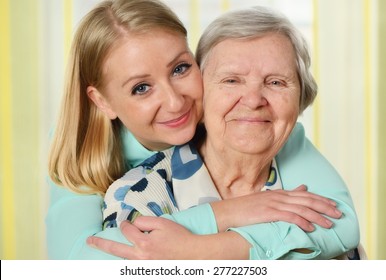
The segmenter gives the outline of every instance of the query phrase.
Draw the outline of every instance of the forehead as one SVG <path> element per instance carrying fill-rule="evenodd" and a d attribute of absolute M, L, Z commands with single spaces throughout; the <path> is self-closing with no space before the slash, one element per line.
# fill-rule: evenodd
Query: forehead
<path fill-rule="evenodd" d="M 189 51 L 186 39 L 183 35 L 179 33 L 166 31 L 162 29 L 158 29 L 143 33 L 130 33 L 126 34 L 120 38 L 112 45 L 105 58 L 103 65 L 103 72 L 105 76 L 117 75 L 111 72 L 115 70 L 120 71 L 123 69 L 126 71 L 139 71 L 143 68 L 152 67 L 154 64 L 158 67 L 164 67 L 174 58 L 180 53 Z"/>
<path fill-rule="evenodd" d="M 213 66 L 216 70 L 223 69 L 242 68 L 246 66 L 255 67 L 271 67 L 279 69 L 283 67 L 287 69 L 291 68 L 296 71 L 296 55 L 292 43 L 287 36 L 277 33 L 267 33 L 260 37 L 237 39 L 227 39 L 215 45 L 208 56 L 206 68 L 211 67 L 213 70 Z"/>
<path fill-rule="evenodd" d="M 111 46 L 106 56 L 106 61 L 110 59 L 116 55 L 117 51 L 124 49 L 123 51 L 126 53 L 136 55 L 146 55 L 149 50 L 151 50 L 156 53 L 160 46 L 166 46 L 173 45 L 176 49 L 187 48 L 187 41 L 185 36 L 181 33 L 175 32 L 160 28 L 154 28 L 143 32 L 127 32 L 122 36 L 115 41 Z"/>

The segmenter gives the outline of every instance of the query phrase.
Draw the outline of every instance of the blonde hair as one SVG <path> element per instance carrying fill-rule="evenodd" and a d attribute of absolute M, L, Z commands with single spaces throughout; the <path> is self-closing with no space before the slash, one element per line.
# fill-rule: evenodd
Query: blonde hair
<path fill-rule="evenodd" d="M 312 104 L 317 94 L 317 85 L 310 70 L 311 62 L 307 43 L 300 32 L 285 16 L 266 7 L 257 6 L 250 8 L 228 12 L 222 15 L 210 24 L 206 29 L 201 37 L 196 50 L 196 59 L 202 71 L 204 70 L 211 51 L 217 44 L 226 39 L 248 39 L 260 37 L 270 33 L 278 33 L 287 37 L 291 42 L 294 48 L 296 55 L 297 70 L 301 86 L 301 94 L 299 102 L 301 114 L 308 106 Z"/>
<path fill-rule="evenodd" d="M 129 32 L 142 33 L 154 28 L 161 28 L 181 35 L 186 38 L 187 32 L 183 25 L 178 18 L 167 6 L 156 0 L 112 0 L 101 2 L 83 18 L 75 34 L 72 44 L 66 73 L 64 94 L 59 118 L 49 156 L 48 170 L 50 178 L 57 184 L 62 185 L 78 193 L 93 193 L 104 194 L 109 185 L 127 171 L 124 161 L 120 134 L 123 126 L 119 120 L 110 120 L 101 112 L 87 96 L 87 87 L 91 85 L 97 88 L 102 88 L 104 84 L 103 77 L 103 64 L 110 50 L 116 41 Z"/>

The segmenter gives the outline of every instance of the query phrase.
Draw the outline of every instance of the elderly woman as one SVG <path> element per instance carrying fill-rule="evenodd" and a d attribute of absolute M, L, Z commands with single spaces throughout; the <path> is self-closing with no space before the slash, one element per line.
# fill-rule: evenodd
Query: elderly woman
<path fill-rule="evenodd" d="M 173 213 L 200 204 L 212 201 L 211 206 L 216 213 L 216 200 L 236 200 L 247 195 L 254 196 L 255 209 L 251 210 L 251 216 L 264 216 L 264 211 L 282 199 L 281 195 L 292 196 L 290 190 L 301 181 L 308 185 L 308 191 L 333 199 L 344 214 L 341 218 L 339 213 L 330 213 L 316 198 L 300 203 L 300 209 L 307 212 L 311 204 L 320 205 L 320 212 L 334 218 L 334 227 L 330 220 L 325 219 L 326 226 L 315 225 L 315 230 L 305 231 L 295 224 L 278 221 L 274 216 L 254 220 L 255 225 L 241 227 L 234 213 L 237 209 L 228 209 L 229 219 L 225 227 L 222 222 L 216 221 L 221 225 L 214 229 L 205 225 L 206 217 L 214 214 L 202 215 L 203 234 L 215 233 L 228 228 L 234 239 L 231 244 L 236 250 L 248 250 L 249 255 L 233 255 L 232 258 L 279 259 L 332 258 L 356 247 L 359 241 L 359 229 L 351 199 L 347 189 L 330 185 L 321 175 L 318 183 L 308 184 L 313 179 L 306 167 L 303 178 L 292 179 L 286 174 L 280 174 L 280 165 L 285 163 L 275 160 L 278 153 L 288 153 L 288 150 L 281 150 L 291 133 L 303 133 L 302 128 L 295 127 L 298 116 L 311 104 L 316 95 L 316 85 L 309 70 L 310 60 L 306 45 L 300 34 L 287 19 L 264 8 L 258 7 L 224 14 L 209 26 L 200 40 L 196 57 L 201 67 L 204 85 L 204 120 L 206 132 L 188 144 L 171 148 L 152 157 L 141 166 L 132 170 L 110 186 L 105 198 L 106 208 L 104 212 L 106 227 L 116 226 L 125 220 L 133 220 L 140 215 L 158 216 L 164 213 Z M 129 258 L 195 258 L 199 256 L 204 258 L 219 257 L 211 253 L 225 247 L 224 234 L 196 236 L 180 226 L 161 218 L 140 217 L 135 220 L 134 226 L 123 222 L 121 228 L 127 238 L 134 244 L 133 248 L 92 237 L 88 242 L 110 253 Z M 164 216 L 178 221 L 178 213 Z M 189 250 L 184 246 L 188 242 L 195 248 Z M 235 233 L 239 234 L 244 240 L 234 238 Z M 291 162 L 291 158 L 283 157 L 283 161 Z"/>

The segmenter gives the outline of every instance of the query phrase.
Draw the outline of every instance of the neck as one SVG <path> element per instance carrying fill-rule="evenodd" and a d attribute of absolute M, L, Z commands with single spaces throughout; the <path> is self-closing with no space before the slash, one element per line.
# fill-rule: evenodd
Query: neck
<path fill-rule="evenodd" d="M 200 153 L 215 185 L 220 195 L 224 199 L 246 195 L 259 191 L 264 187 L 268 177 L 272 159 L 263 155 L 251 154 L 245 154 L 221 148 L 217 149 L 206 140 L 200 148 Z"/>

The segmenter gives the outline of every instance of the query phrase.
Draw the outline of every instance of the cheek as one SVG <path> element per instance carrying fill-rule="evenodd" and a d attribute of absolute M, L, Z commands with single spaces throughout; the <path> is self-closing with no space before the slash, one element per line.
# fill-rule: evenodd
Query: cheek
<path fill-rule="evenodd" d="M 232 108 L 229 104 L 226 99 L 222 99 L 212 98 L 207 100 L 209 102 L 204 102 L 204 109 L 205 123 L 212 127 L 213 130 L 219 130 L 223 129 L 226 124 L 227 119 L 227 115 L 231 112 Z"/>
<path fill-rule="evenodd" d="M 278 98 L 274 98 L 270 100 L 270 103 L 272 107 L 273 107 L 275 111 L 277 116 L 284 121 L 292 122 L 292 121 L 297 119 L 299 114 L 299 101 L 298 95 L 290 93 L 287 94 L 283 96 L 275 96 Z"/>
<path fill-rule="evenodd" d="M 154 108 L 154 104 L 147 102 L 122 102 L 118 105 L 119 107 L 118 118 L 126 124 L 126 126 L 139 126 L 144 125 L 152 121 L 156 115 L 157 109 Z"/>
<path fill-rule="evenodd" d="M 240 99 L 239 93 L 228 90 L 230 89 L 220 87 L 210 88 L 212 89 L 205 90 L 204 97 L 204 111 L 210 111 L 214 115 L 219 116 L 223 118 L 236 107 Z"/>
<path fill-rule="evenodd" d="M 298 100 L 295 100 L 289 104 L 288 114 L 288 118 L 293 122 L 297 122 L 296 121 L 299 115 L 299 104 Z"/>
<path fill-rule="evenodd" d="M 191 82 L 187 84 L 186 91 L 196 103 L 202 104 L 203 102 L 203 88 L 201 79 L 199 78 L 200 79 L 195 79 L 191 81 Z"/>
<path fill-rule="evenodd" d="M 215 99 L 216 101 L 215 92 L 213 91 L 206 91 L 203 96 L 203 107 L 205 114 L 210 115 L 208 114 L 212 114 L 219 109 L 219 104 L 216 104 Z"/>

